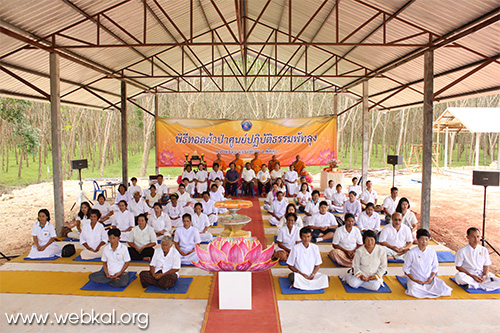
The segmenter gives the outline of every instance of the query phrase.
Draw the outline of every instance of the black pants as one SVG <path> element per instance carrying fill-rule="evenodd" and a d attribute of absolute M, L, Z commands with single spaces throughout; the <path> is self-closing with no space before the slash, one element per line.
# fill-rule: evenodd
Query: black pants
<path fill-rule="evenodd" d="M 154 248 L 150 247 L 146 248 L 141 252 L 139 253 L 135 248 L 131 247 L 129 247 L 128 250 L 129 250 L 129 254 L 131 258 L 131 260 L 138 261 L 144 260 L 145 256 L 146 257 L 152 258 L 154 253 Z"/>
<path fill-rule="evenodd" d="M 244 195 L 248 195 L 248 196 L 252 195 L 253 197 L 254 193 L 254 181 L 247 183 L 243 181 L 242 182 L 242 196 Z"/>
<path fill-rule="evenodd" d="M 262 193 L 266 193 L 267 194 L 270 190 L 271 186 L 270 182 L 269 182 L 264 185 L 260 182 L 258 182 L 258 194 L 261 195 Z"/>
<path fill-rule="evenodd" d="M 238 183 L 231 183 L 227 182 L 226 185 L 226 195 L 236 196 Z"/>

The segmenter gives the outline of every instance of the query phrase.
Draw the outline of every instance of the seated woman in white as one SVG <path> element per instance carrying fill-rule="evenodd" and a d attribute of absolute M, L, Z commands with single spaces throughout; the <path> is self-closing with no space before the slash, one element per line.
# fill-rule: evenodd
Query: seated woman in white
<path fill-rule="evenodd" d="M 33 224 L 31 236 L 33 236 L 33 240 L 34 244 L 31 248 L 31 250 L 27 257 L 32 259 L 39 258 L 47 258 L 55 256 L 61 257 L 62 250 L 55 242 L 56 237 L 57 237 L 54 226 L 50 222 L 50 212 L 46 209 L 41 209 L 38 213 L 38 221 Z"/>
<path fill-rule="evenodd" d="M 192 170 L 192 166 L 189 164 L 187 164 L 184 169 L 184 171 L 182 174 L 182 179 L 188 179 L 188 183 L 186 186 L 186 190 L 190 195 L 194 195 L 195 191 L 195 187 L 196 173 Z"/>
<path fill-rule="evenodd" d="M 286 191 L 286 187 L 284 183 L 282 178 L 278 178 L 276 181 L 278 191 L 280 191 L 284 193 L 285 195 Z"/>
<path fill-rule="evenodd" d="M 403 268 L 404 273 L 408 277 L 406 294 L 418 298 L 432 298 L 451 295 L 452 289 L 442 280 L 437 277 L 438 269 L 438 258 L 435 250 L 427 246 L 430 239 L 430 234 L 428 230 L 420 228 L 417 232 L 417 241 L 418 246 L 409 251 L 405 257 Z"/>
<path fill-rule="evenodd" d="M 136 177 L 132 177 L 130 180 L 130 182 L 133 184 L 129 186 L 128 191 L 133 198 L 134 193 L 138 191 L 142 197 L 143 193 L 142 188 L 138 185 L 137 184 L 138 181 Z"/>
<path fill-rule="evenodd" d="M 337 184 L 336 189 L 336 193 L 333 194 L 330 208 L 336 211 L 336 212 L 343 213 L 344 211 L 344 204 L 348 199 L 344 193 L 342 193 L 342 186 L 341 184 Z"/>
<path fill-rule="evenodd" d="M 104 248 L 108 241 L 108 236 L 103 224 L 98 222 L 101 215 L 100 211 L 96 209 L 92 209 L 90 212 L 90 223 L 86 224 L 82 229 L 80 237 L 80 243 L 84 248 L 80 254 L 81 258 L 84 260 L 88 260 L 97 258 L 101 258 Z"/>
<path fill-rule="evenodd" d="M 368 230 L 371 230 L 378 234 L 381 228 L 380 223 L 380 215 L 374 212 L 374 203 L 368 203 L 364 212 L 361 213 L 357 221 L 357 226 L 363 233 Z"/>
<path fill-rule="evenodd" d="M 111 205 L 107 202 L 106 201 L 104 194 L 100 193 L 98 196 L 97 201 L 94 205 L 93 208 L 99 210 L 101 214 L 101 219 L 100 217 L 99 222 L 103 223 L 104 225 L 108 225 L 112 222 L 108 219 L 110 219 L 114 212 L 111 207 Z"/>
<path fill-rule="evenodd" d="M 167 214 L 163 213 L 161 204 L 157 202 L 153 207 L 153 212 L 150 216 L 148 220 L 148 224 L 153 228 L 157 237 L 157 240 L 161 240 L 163 236 L 170 235 L 172 227 L 170 218 Z"/>
<path fill-rule="evenodd" d="M 297 221 L 297 215 L 294 213 L 289 213 L 284 217 L 286 220 L 286 226 L 285 226 L 279 230 L 277 238 L 277 245 L 274 254 L 274 258 L 281 261 L 285 261 L 287 260 L 292 247 L 299 243 L 300 243 L 299 228 L 296 223 Z"/>
<path fill-rule="evenodd" d="M 68 233 L 67 237 L 75 239 L 79 239 L 82 228 L 87 224 L 90 223 L 89 214 L 91 208 L 89 203 L 85 201 L 81 203 L 80 210 L 77 215 L 74 226 L 72 227 L 71 232 Z"/>
<path fill-rule="evenodd" d="M 183 208 L 184 212 L 189 213 L 190 213 L 194 212 L 193 208 L 194 204 L 196 201 L 192 199 L 192 195 L 186 190 L 186 184 L 180 184 L 178 188 L 177 195 L 179 196 L 178 199 L 178 204 Z M 183 182 L 187 183 L 186 178 Z"/>
<path fill-rule="evenodd" d="M 335 185 L 333 180 L 329 180 L 328 182 L 328 186 L 324 191 L 324 197 L 325 199 L 331 207 L 333 196 L 336 192 L 334 185 Z"/>
<path fill-rule="evenodd" d="M 319 197 L 320 199 L 320 194 L 318 190 L 314 190 L 312 193 L 312 199 L 306 204 L 305 211 L 304 224 L 306 226 L 310 224 L 312 220 L 312 216 L 319 213 L 319 208 L 320 204 Z"/>
<path fill-rule="evenodd" d="M 376 235 L 372 230 L 367 230 L 363 235 L 363 245 L 356 250 L 353 261 L 353 270 L 341 275 L 341 279 L 347 283 L 350 287 L 355 288 L 361 287 L 370 290 L 376 291 L 384 284 L 383 277 L 387 269 L 387 257 L 383 248 L 376 244 Z"/>
<path fill-rule="evenodd" d="M 145 214 L 146 215 L 150 213 L 151 209 L 143 200 L 139 191 L 135 191 L 134 195 L 132 200 L 128 202 L 128 210 L 133 213 L 133 214 L 135 218 L 141 214 Z"/>
<path fill-rule="evenodd" d="M 225 201 L 226 199 L 223 195 L 219 190 L 219 186 L 215 183 L 211 185 L 210 198 L 214 203 L 221 201 Z M 227 209 L 225 208 L 215 208 L 217 212 L 217 214 L 223 214 L 227 212 Z"/>
<path fill-rule="evenodd" d="M 328 276 L 318 272 L 322 261 L 319 249 L 317 245 L 311 243 L 312 231 L 309 227 L 303 227 L 299 233 L 301 240 L 302 241 L 292 247 L 287 261 L 288 268 L 292 271 L 288 277 L 294 288 L 304 290 L 315 290 L 327 288 L 329 283 Z"/>
<path fill-rule="evenodd" d="M 195 179 L 196 187 L 196 191 L 198 196 L 199 196 L 208 189 L 208 174 L 206 170 L 205 169 L 206 165 L 202 162 L 198 167 L 198 172 L 197 170 Z"/>
<path fill-rule="evenodd" d="M 309 185 L 306 183 L 302 183 L 300 186 L 300 190 L 297 194 L 295 201 L 296 202 L 298 206 L 298 210 L 303 213 L 305 210 L 307 204 L 312 198 L 311 193 L 309 190 Z"/>
<path fill-rule="evenodd" d="M 267 195 L 265 200 L 264 201 L 264 209 L 268 211 L 269 211 L 270 207 L 272 202 L 277 198 L 278 188 L 277 184 L 274 182 L 272 185 L 271 189 Z"/>
<path fill-rule="evenodd" d="M 479 229 L 472 227 L 467 230 L 468 244 L 458 250 L 455 257 L 455 266 L 458 272 L 455 276 L 456 282 L 461 285 L 465 285 L 467 288 L 482 289 L 486 291 L 490 291 L 500 288 L 500 278 L 489 272 L 492 263 L 490 257 L 488 249 L 480 245 L 481 237 Z"/>
<path fill-rule="evenodd" d="M 274 164 L 274 169 L 270 171 L 271 180 L 272 182 L 276 182 L 278 178 L 280 178 L 282 179 L 284 175 L 284 173 L 281 169 L 279 161 Z"/>
<path fill-rule="evenodd" d="M 177 250 L 181 256 L 181 264 L 188 265 L 192 264 L 191 261 L 198 262 L 198 258 L 195 249 L 195 245 L 200 244 L 201 242 L 199 231 L 195 228 L 191 226 L 191 214 L 184 214 L 182 217 L 183 226 L 179 227 L 176 231 L 174 237 L 175 246 Z"/>
<path fill-rule="evenodd" d="M 115 212 L 119 210 L 118 206 L 119 202 L 123 200 L 127 202 L 127 203 L 132 200 L 132 195 L 127 191 L 127 187 L 123 184 L 120 184 L 118 188 L 118 192 L 116 196 L 114 206 L 113 204 L 112 208 Z"/>
<path fill-rule="evenodd" d="M 126 201 L 122 200 L 118 204 L 119 209 L 114 215 L 113 221 L 111 227 L 112 228 L 120 229 L 121 233 L 120 237 L 122 241 L 128 241 L 128 236 L 130 232 L 135 225 L 135 221 L 133 213 L 127 210 L 128 205 Z"/>
<path fill-rule="evenodd" d="M 286 185 L 288 193 L 288 196 L 291 197 L 296 196 L 296 194 L 298 190 L 298 175 L 296 171 L 294 170 L 294 166 L 295 165 L 291 164 L 288 171 L 284 174 L 284 181 Z"/>
<path fill-rule="evenodd" d="M 257 174 L 257 178 L 258 192 L 259 196 L 264 195 L 270 191 L 271 187 L 271 178 L 268 170 L 266 164 L 262 164 L 261 169 Z"/>
<path fill-rule="evenodd" d="M 415 215 L 409 208 L 410 208 L 410 204 L 408 199 L 404 197 L 400 199 L 395 211 L 400 213 L 403 215 L 403 219 L 402 223 L 403 225 L 407 225 L 411 230 L 414 243 L 415 244 L 417 243 L 416 239 L 416 235 L 418 224 L 418 223 L 417 219 Z"/>
<path fill-rule="evenodd" d="M 271 202 L 270 208 L 268 212 L 272 215 L 269 220 L 270 224 L 274 226 L 278 225 L 279 222 L 281 218 L 285 215 L 286 211 L 286 207 L 288 203 L 284 198 L 284 193 L 280 191 L 278 191 L 276 199 Z"/>
<path fill-rule="evenodd" d="M 334 234 L 332 242 L 333 249 L 329 253 L 330 257 L 338 264 L 345 267 L 352 267 L 353 260 L 356 250 L 363 244 L 360 230 L 354 226 L 355 222 L 355 217 L 351 214 L 346 214 L 345 219 L 345 225 L 338 228 Z"/>
<path fill-rule="evenodd" d="M 348 200 L 344 202 L 344 213 L 349 213 L 355 216 L 356 220 L 358 218 L 361 213 L 361 206 L 360 202 L 356 199 L 356 192 L 350 190 L 349 194 L 349 198 Z"/>
<path fill-rule="evenodd" d="M 157 192 L 156 187 L 153 183 L 150 187 L 150 190 L 148 194 L 146 194 L 146 196 L 145 201 L 148 206 L 148 207 L 153 208 L 154 204 L 160 201 L 161 197 L 161 196 L 159 192 Z"/>
<path fill-rule="evenodd" d="M 297 214 L 297 209 L 294 203 L 289 203 L 286 208 L 286 214 L 280 220 L 280 221 L 277 226 L 278 230 L 282 228 L 286 225 L 287 221 L 286 215 L 290 213 L 297 215 L 296 222 L 295 223 L 297 226 L 299 230 L 304 226 L 301 217 L 299 216 Z"/>
<path fill-rule="evenodd" d="M 130 232 L 128 239 L 128 248 L 129 254 L 132 260 L 137 261 L 150 261 L 154 253 L 154 248 L 157 244 L 157 240 L 156 235 L 152 227 L 147 224 L 147 218 L 145 214 L 140 214 L 137 218 L 137 225 Z"/>
<path fill-rule="evenodd" d="M 172 227 L 178 227 L 182 226 L 182 215 L 184 214 L 184 210 L 182 206 L 178 203 L 178 197 L 177 193 L 172 193 L 170 196 L 170 200 L 165 209 L 167 214 L 171 221 Z"/>
<path fill-rule="evenodd" d="M 217 208 L 214 207 L 215 203 L 210 197 L 210 193 L 206 191 L 202 193 L 202 200 L 199 202 L 202 204 L 203 212 L 208 217 L 210 225 L 214 225 L 217 221 L 218 217 L 218 213 Z"/>
<path fill-rule="evenodd" d="M 194 212 L 191 216 L 192 220 L 192 226 L 199 231 L 201 242 L 210 242 L 212 239 L 212 234 L 207 231 L 210 225 L 208 217 L 202 212 L 202 204 L 198 202 L 194 207 Z"/>
<path fill-rule="evenodd" d="M 348 192 L 354 191 L 356 194 L 356 199 L 358 200 L 361 193 L 362 192 L 361 188 L 362 187 L 358 185 L 358 179 L 357 177 L 353 177 L 352 180 L 352 186 L 351 184 L 348 188 Z"/>

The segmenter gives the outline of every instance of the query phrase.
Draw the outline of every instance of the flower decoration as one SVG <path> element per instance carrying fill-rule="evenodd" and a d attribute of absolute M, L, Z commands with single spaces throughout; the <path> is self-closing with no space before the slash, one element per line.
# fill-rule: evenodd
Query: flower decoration
<path fill-rule="evenodd" d="M 224 271 L 264 271 L 274 266 L 278 262 L 271 262 L 271 258 L 274 251 L 274 246 L 272 245 L 263 251 L 262 245 L 257 239 L 240 237 L 234 238 L 218 237 L 208 245 L 208 251 L 203 250 L 198 245 L 194 246 L 200 262 L 191 261 L 195 266 L 204 270 L 213 272 Z"/>
<path fill-rule="evenodd" d="M 174 153 L 170 151 L 164 150 L 162 152 L 158 153 L 158 160 L 162 166 L 171 166 L 176 164 L 177 158 L 174 157 Z"/>
<path fill-rule="evenodd" d="M 328 163 L 329 163 L 330 160 L 335 159 L 335 152 L 330 150 L 331 149 L 323 149 L 325 150 L 321 150 L 318 155 L 318 159 L 319 164 Z"/>

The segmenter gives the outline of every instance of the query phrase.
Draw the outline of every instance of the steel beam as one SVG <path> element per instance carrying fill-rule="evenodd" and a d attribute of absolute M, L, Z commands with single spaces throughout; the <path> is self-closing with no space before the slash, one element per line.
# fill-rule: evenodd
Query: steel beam
<path fill-rule="evenodd" d="M 364 183 L 365 184 L 368 179 L 369 157 L 369 136 L 370 126 L 369 111 L 368 88 L 368 81 L 364 81 L 363 84 L 362 114 L 362 182 L 361 186 L 364 191 L 365 187 Z"/>

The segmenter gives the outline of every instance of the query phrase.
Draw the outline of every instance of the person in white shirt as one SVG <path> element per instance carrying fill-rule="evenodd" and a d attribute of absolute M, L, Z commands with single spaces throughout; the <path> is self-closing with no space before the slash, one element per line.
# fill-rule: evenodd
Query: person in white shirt
<path fill-rule="evenodd" d="M 334 235 L 332 242 L 333 249 L 329 253 L 330 257 L 338 264 L 345 267 L 352 267 L 353 260 L 356 250 L 363 245 L 360 229 L 354 227 L 355 219 L 352 214 L 346 214 L 345 219 L 345 224 L 337 229 Z"/>
<path fill-rule="evenodd" d="M 343 193 L 342 192 L 342 185 L 337 183 L 336 188 L 336 192 L 332 195 L 330 208 L 336 212 L 341 213 L 345 212 L 344 211 L 344 204 L 348 199 L 348 197 Z"/>
<path fill-rule="evenodd" d="M 148 215 L 151 211 L 151 208 L 144 202 L 139 191 L 135 191 L 133 198 L 128 204 L 128 210 L 133 213 L 134 217 L 136 217 L 142 214 Z"/>
<path fill-rule="evenodd" d="M 121 234 L 120 236 L 123 241 L 127 241 L 129 233 L 135 225 L 135 221 L 133 213 L 127 210 L 128 205 L 126 201 L 122 200 L 118 204 L 119 209 L 114 215 L 113 221 L 111 227 L 111 228 L 115 228 L 120 230 Z"/>
<path fill-rule="evenodd" d="M 280 191 L 284 193 L 285 195 L 286 191 L 286 187 L 284 183 L 282 178 L 277 178 L 276 181 L 278 191 Z"/>
<path fill-rule="evenodd" d="M 245 195 L 248 196 L 254 196 L 255 179 L 256 179 L 255 171 L 251 168 L 251 165 L 248 161 L 245 165 L 245 167 L 242 171 L 241 175 L 242 185 L 242 191 L 241 196 Z"/>
<path fill-rule="evenodd" d="M 157 192 L 156 187 L 153 183 L 150 187 L 150 190 L 148 194 L 146 194 L 146 196 L 145 201 L 148 206 L 148 207 L 153 208 L 154 204 L 160 202 L 161 196 L 161 195 Z"/>
<path fill-rule="evenodd" d="M 126 245 L 119 243 L 121 234 L 120 229 L 110 229 L 108 232 L 108 236 L 109 244 L 105 246 L 101 259 L 103 263 L 103 270 L 89 274 L 89 279 L 96 283 L 103 284 L 107 284 L 113 287 L 123 287 L 129 284 L 129 275 L 126 271 L 130 263 L 130 257 Z"/>
<path fill-rule="evenodd" d="M 269 191 L 266 198 L 264 202 L 264 209 L 268 211 L 269 211 L 272 202 L 277 198 L 278 188 L 277 184 L 273 182 L 272 186 L 271 191 Z"/>
<path fill-rule="evenodd" d="M 164 178 L 163 175 L 159 174 L 158 176 L 157 174 L 157 182 L 155 185 L 160 198 L 159 202 L 163 204 L 166 204 L 169 200 L 170 198 L 169 193 L 169 189 L 165 183 L 163 182 Z"/>
<path fill-rule="evenodd" d="M 97 198 L 97 202 L 95 203 L 93 208 L 99 210 L 101 214 L 101 218 L 98 221 L 106 225 L 110 223 L 109 219 L 110 219 L 114 212 L 111 207 L 111 205 L 107 202 L 106 201 L 104 194 L 100 193 Z"/>
<path fill-rule="evenodd" d="M 90 212 L 90 223 L 84 226 L 81 233 L 80 238 L 80 243 L 84 248 L 80 254 L 81 258 L 84 260 L 94 259 L 97 258 L 101 258 L 104 248 L 107 243 L 108 239 L 107 234 L 102 223 L 99 223 L 98 221 L 101 215 L 100 211 L 96 209 L 92 209 Z"/>
<path fill-rule="evenodd" d="M 280 261 L 285 261 L 287 260 L 292 247 L 297 244 L 301 242 L 299 234 L 300 228 L 296 225 L 297 219 L 297 215 L 294 213 L 289 213 L 285 215 L 286 222 L 286 226 L 285 226 L 279 230 L 277 238 L 277 245 L 274 254 L 274 258 Z"/>
<path fill-rule="evenodd" d="M 363 246 L 358 248 L 355 253 L 352 265 L 353 269 L 340 276 L 342 280 L 346 282 L 351 287 L 356 289 L 360 287 L 364 288 L 364 289 L 376 291 L 384 284 L 383 277 L 387 269 L 387 257 L 384 249 L 380 246 L 376 244 L 376 235 L 372 230 L 367 230 L 363 235 Z"/>
<path fill-rule="evenodd" d="M 357 225 L 360 230 L 364 233 L 368 230 L 372 230 L 377 234 L 379 233 L 381 228 L 380 223 L 380 217 L 378 213 L 374 213 L 374 203 L 368 203 L 364 212 L 361 213 L 357 221 Z"/>
<path fill-rule="evenodd" d="M 481 237 L 479 229 L 472 227 L 467 230 L 467 234 L 468 244 L 458 250 L 455 257 L 455 266 L 458 272 L 455 276 L 455 280 L 458 284 L 467 286 L 467 288 L 482 289 L 486 291 L 491 291 L 500 288 L 500 278 L 490 273 L 490 267 L 492 264 L 488 249 L 480 245 Z"/>
<path fill-rule="evenodd" d="M 210 201 L 211 199 L 214 203 L 221 201 L 226 201 L 226 199 L 220 191 L 218 185 L 214 183 L 214 184 L 211 185 L 211 190 L 209 194 L 210 196 Z M 215 208 L 217 214 L 223 214 L 227 212 L 227 209 L 225 208 Z"/>
<path fill-rule="evenodd" d="M 212 226 L 217 223 L 218 214 L 217 210 L 218 209 L 214 207 L 215 203 L 210 197 L 210 192 L 206 191 L 202 193 L 202 198 L 200 202 L 202 206 L 203 210 L 203 213 L 208 217 L 210 225 Z"/>
<path fill-rule="evenodd" d="M 156 202 L 153 207 L 153 212 L 148 220 L 148 225 L 152 227 L 157 237 L 157 240 L 159 240 L 164 236 L 169 235 L 172 229 L 171 220 L 167 214 L 163 213 L 161 204 Z"/>
<path fill-rule="evenodd" d="M 312 197 L 310 201 L 306 204 L 305 211 L 305 215 L 306 215 L 303 220 L 304 220 L 304 225 L 307 226 L 311 224 L 312 216 L 315 214 L 319 213 L 319 208 L 320 202 L 319 200 L 320 194 L 318 190 L 314 190 L 312 193 Z"/>
<path fill-rule="evenodd" d="M 324 191 L 324 197 L 330 206 L 332 205 L 333 196 L 336 192 L 335 188 L 334 187 L 334 182 L 333 180 L 329 180 L 328 182 L 328 186 Z"/>
<path fill-rule="evenodd" d="M 284 198 L 284 193 L 280 191 L 278 191 L 276 199 L 272 201 L 272 202 L 269 209 L 269 214 L 273 215 L 269 219 L 270 224 L 274 226 L 278 225 L 279 222 L 281 218 L 285 215 L 286 211 L 286 207 L 288 203 Z"/>
<path fill-rule="evenodd" d="M 80 237 L 81 231 L 84 226 L 89 223 L 90 223 L 89 215 L 91 208 L 89 203 L 85 201 L 81 203 L 80 210 L 76 217 L 75 224 L 67 235 L 67 237 L 71 238 L 76 239 L 78 240 Z"/>
<path fill-rule="evenodd" d="M 224 178 L 224 175 L 222 171 L 220 170 L 219 169 L 219 165 L 218 163 L 214 163 L 212 168 L 214 169 L 209 173 L 209 177 L 208 178 L 210 182 L 214 182 L 217 178 L 221 180 L 225 179 Z"/>
<path fill-rule="evenodd" d="M 224 197 L 226 192 L 225 193 L 225 189 L 222 182 L 219 178 L 216 178 L 214 183 L 217 185 L 217 190 L 220 194 L 223 198 Z"/>
<path fill-rule="evenodd" d="M 271 186 L 271 178 L 268 170 L 266 164 L 262 164 L 261 169 L 257 174 L 258 194 L 259 196 L 263 196 L 267 194 L 270 190 Z"/>
<path fill-rule="evenodd" d="M 406 225 L 402 225 L 402 214 L 397 212 L 392 215 L 392 223 L 384 227 L 380 233 L 379 240 L 379 244 L 384 247 L 385 250 L 389 259 L 394 259 L 403 260 L 406 254 L 409 250 L 413 242 L 410 229 Z"/>
<path fill-rule="evenodd" d="M 195 178 L 196 184 L 196 191 L 198 196 L 201 196 L 203 192 L 207 191 L 208 187 L 208 174 L 206 170 L 206 165 L 203 161 L 198 167 L 198 171 Z"/>
<path fill-rule="evenodd" d="M 142 198 L 142 191 L 141 187 L 137 185 L 138 180 L 137 179 L 136 177 L 133 177 L 129 180 L 131 180 L 132 185 L 129 186 L 128 190 L 129 194 L 133 197 L 134 193 L 138 191 Z"/>
<path fill-rule="evenodd" d="M 198 202 L 194 207 L 194 212 L 191 216 L 191 226 L 197 229 L 200 235 L 201 242 L 211 242 L 213 235 L 207 231 L 210 225 L 208 217 L 202 212 L 203 208 L 202 204 Z"/>
<path fill-rule="evenodd" d="M 356 194 L 356 199 L 359 200 L 359 197 L 362 191 L 361 188 L 362 187 L 358 185 L 358 179 L 357 177 L 353 177 L 352 180 L 352 186 L 351 184 L 348 188 L 348 192 L 354 191 Z"/>
<path fill-rule="evenodd" d="M 304 290 L 315 290 L 327 288 L 329 283 L 328 276 L 319 272 L 320 265 L 322 264 L 322 261 L 319 249 L 317 245 L 311 243 L 312 231 L 309 227 L 303 227 L 299 233 L 301 242 L 293 246 L 288 257 L 287 262 L 288 267 L 292 272 L 288 277 L 294 288 Z"/>
<path fill-rule="evenodd" d="M 138 215 L 137 221 L 138 225 L 133 228 L 130 233 L 128 238 L 129 252 L 131 259 L 137 261 L 150 261 L 152 256 L 154 252 L 154 248 L 157 244 L 157 240 L 156 235 L 152 227 L 147 224 L 147 218 L 145 214 Z"/>
<path fill-rule="evenodd" d="M 410 204 L 408 199 L 404 197 L 400 199 L 395 211 L 401 213 L 403 217 L 403 219 L 402 224 L 406 225 L 411 229 L 412 235 L 414 242 L 412 243 L 417 244 L 416 233 L 418 227 L 418 223 L 417 219 L 415 215 L 409 208 L 410 208 Z"/>
<path fill-rule="evenodd" d="M 171 221 L 172 227 L 178 227 L 182 226 L 182 216 L 184 213 L 183 207 L 178 203 L 178 194 L 173 192 L 170 196 L 170 201 L 167 205 L 165 209 L 167 214 Z"/>
<path fill-rule="evenodd" d="M 115 211 L 119 210 L 118 209 L 118 203 L 123 200 L 127 202 L 127 203 L 132 200 L 132 195 L 127 191 L 127 187 L 123 184 L 120 184 L 118 188 L 118 192 L 116 195 L 115 202 L 113 206 L 112 206 Z"/>
<path fill-rule="evenodd" d="M 311 217 L 311 222 L 308 226 L 312 229 L 312 242 L 320 242 L 324 240 L 328 240 L 334 237 L 335 230 L 338 226 L 336 219 L 334 215 L 328 212 L 328 203 L 325 201 L 321 201 L 319 208 L 319 213 L 315 214 Z"/>
<path fill-rule="evenodd" d="M 394 187 L 392 188 L 391 189 L 391 195 L 386 198 L 385 199 L 383 203 L 383 211 L 386 215 L 385 219 L 388 224 L 391 222 L 391 217 L 394 212 L 395 212 L 399 201 L 398 194 L 398 188 Z"/>
<path fill-rule="evenodd" d="M 284 181 L 287 188 L 289 198 L 290 197 L 296 196 L 296 195 L 298 191 L 298 175 L 296 171 L 294 170 L 294 166 L 295 165 L 291 164 L 288 171 L 284 173 Z"/>
<path fill-rule="evenodd" d="M 295 199 L 295 200 L 298 205 L 298 210 L 303 213 L 305 210 L 307 204 L 312 198 L 311 193 L 309 190 L 309 185 L 306 183 L 302 183 L 300 186 L 300 190 L 297 195 Z"/>
<path fill-rule="evenodd" d="M 361 206 L 360 202 L 356 199 L 356 192 L 354 191 L 350 191 L 349 193 L 348 200 L 344 202 L 344 213 L 349 213 L 355 216 L 356 220 L 358 217 L 361 213 Z"/>
<path fill-rule="evenodd" d="M 183 226 L 179 227 L 176 231 L 174 237 L 175 246 L 177 250 L 181 256 L 181 264 L 188 265 L 192 265 L 191 261 L 198 262 L 198 258 L 195 250 L 195 246 L 200 244 L 201 242 L 199 231 L 195 228 L 191 226 L 191 214 L 184 214 L 182 217 Z"/>
<path fill-rule="evenodd" d="M 178 203 L 182 208 L 185 213 L 189 213 L 190 214 L 195 211 L 193 209 L 194 203 L 194 199 L 193 201 L 191 195 L 186 191 L 186 187 L 184 184 L 180 184 L 178 188 L 177 194 L 178 196 Z"/>
<path fill-rule="evenodd" d="M 194 195 L 195 191 L 195 184 L 196 174 L 192 169 L 192 168 L 191 164 L 187 164 L 184 169 L 184 171 L 181 178 L 184 180 L 184 179 L 188 179 L 188 184 L 186 184 L 186 190 L 190 195 Z"/>
<path fill-rule="evenodd" d="M 452 288 L 446 285 L 444 281 L 437 277 L 438 269 L 438 258 L 435 250 L 428 247 L 430 236 L 429 230 L 423 229 L 419 229 L 417 233 L 418 246 L 409 251 L 405 257 L 403 268 L 404 273 L 408 277 L 407 284 L 406 294 L 418 298 L 432 298 L 451 295 Z"/>
<path fill-rule="evenodd" d="M 274 165 L 274 169 L 270 171 L 271 180 L 274 182 L 276 182 L 278 178 L 283 178 L 284 173 L 281 169 L 280 163 L 278 162 L 277 161 Z"/>
<path fill-rule="evenodd" d="M 50 222 L 50 212 L 46 209 L 41 209 L 38 213 L 38 221 L 33 224 L 31 236 L 32 235 L 34 244 L 31 248 L 30 252 L 27 257 L 32 259 L 39 258 L 47 258 L 55 256 L 61 257 L 62 249 L 55 242 L 57 236 L 55 230 L 54 226 Z"/>
<path fill-rule="evenodd" d="M 297 209 L 294 203 L 289 203 L 286 208 L 286 213 L 280 220 L 280 221 L 277 226 L 278 230 L 279 230 L 284 227 L 285 227 L 287 220 L 286 216 L 291 213 L 296 214 L 297 216 L 295 225 L 296 224 L 299 230 L 304 226 L 301 217 L 299 216 L 297 214 Z"/>
<path fill-rule="evenodd" d="M 150 264 L 150 271 L 142 271 L 139 275 L 140 281 L 143 288 L 146 288 L 151 285 L 159 287 L 166 290 L 173 287 L 179 276 L 179 271 L 181 267 L 181 262 L 180 255 L 173 245 L 172 236 L 163 236 L 161 242 L 161 247 L 156 249 Z"/>
<path fill-rule="evenodd" d="M 376 191 L 372 188 L 372 183 L 369 179 L 366 183 L 366 188 L 361 194 L 359 198 L 363 209 L 365 209 L 365 208 L 368 203 L 373 203 L 375 207 L 377 204 L 377 195 Z"/>

